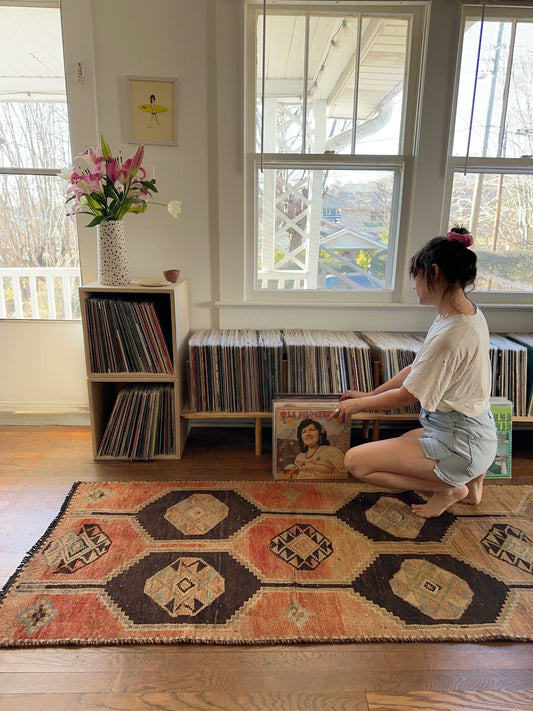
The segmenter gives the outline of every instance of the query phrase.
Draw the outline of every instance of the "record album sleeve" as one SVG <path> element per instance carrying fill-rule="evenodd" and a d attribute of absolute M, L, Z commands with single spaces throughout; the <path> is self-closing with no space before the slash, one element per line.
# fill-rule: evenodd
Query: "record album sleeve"
<path fill-rule="evenodd" d="M 350 445 L 351 423 L 339 423 L 337 418 L 327 421 L 338 401 L 338 395 L 277 395 L 273 402 L 273 474 L 276 479 L 305 479 L 309 480 L 344 479 L 349 476 L 344 464 L 344 456 Z"/>

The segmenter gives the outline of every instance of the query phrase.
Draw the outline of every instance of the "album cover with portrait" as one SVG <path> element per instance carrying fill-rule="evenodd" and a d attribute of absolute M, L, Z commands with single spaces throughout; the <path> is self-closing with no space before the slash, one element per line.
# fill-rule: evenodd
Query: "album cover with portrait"
<path fill-rule="evenodd" d="M 337 418 L 327 421 L 338 401 L 338 395 L 282 395 L 276 396 L 273 402 L 273 476 L 278 479 L 306 479 L 310 480 L 347 479 L 348 473 L 344 465 L 344 456 L 350 445 L 351 423 L 341 424 Z"/>

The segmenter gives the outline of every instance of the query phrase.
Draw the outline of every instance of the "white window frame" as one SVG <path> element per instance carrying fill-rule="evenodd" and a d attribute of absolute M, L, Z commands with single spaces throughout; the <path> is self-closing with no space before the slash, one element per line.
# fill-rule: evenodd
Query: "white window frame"
<path fill-rule="evenodd" d="M 340 1 L 332 5 L 316 2 L 286 3 L 281 0 L 269 0 L 268 7 L 275 6 L 277 14 L 282 9 L 288 13 L 303 13 L 306 9 L 342 15 L 350 5 L 355 13 L 356 5 L 366 15 L 397 15 L 411 18 L 411 26 L 406 64 L 405 99 L 398 155 L 341 155 L 321 156 L 319 165 L 315 154 L 263 154 L 263 168 L 280 167 L 297 162 L 303 167 L 349 167 L 355 169 L 386 169 L 395 171 L 398 177 L 394 187 L 390 231 L 393 238 L 393 246 L 387 260 L 393 270 L 392 288 L 380 290 L 327 291 L 323 290 L 280 290 L 276 291 L 255 289 L 255 278 L 257 262 L 257 185 L 256 178 L 261 158 L 255 151 L 256 137 L 255 119 L 256 105 L 255 85 L 256 19 L 263 9 L 261 0 L 247 0 L 246 11 L 245 64 L 245 136 L 246 164 L 245 190 L 244 299 L 247 303 L 296 304 L 342 304 L 391 303 L 399 300 L 403 285 L 406 267 L 406 248 L 415 159 L 418 137 L 420 95 L 427 37 L 428 3 L 415 0 L 397 3 Z"/>
<path fill-rule="evenodd" d="M 460 35 L 457 58 L 452 116 L 448 146 L 448 155 L 443 200 L 443 210 L 442 231 L 446 232 L 453 217 L 450 213 L 454 174 L 458 172 L 464 172 L 466 166 L 468 173 L 493 173 L 502 174 L 517 173 L 533 175 L 533 162 L 531 158 L 508 158 L 482 157 L 473 155 L 465 156 L 453 156 L 453 149 L 455 134 L 455 120 L 458 97 L 465 22 L 467 18 L 477 17 L 481 20 L 483 13 L 481 6 L 463 7 L 460 30 Z M 509 305 L 516 304 L 531 304 L 533 300 L 533 292 L 503 291 L 481 291 L 476 289 L 476 294 L 482 297 L 484 303 Z M 525 8 L 507 6 L 503 7 L 493 7 L 486 5 L 484 11 L 484 20 L 495 20 L 500 19 L 507 22 L 521 19 L 533 22 L 533 6 Z"/>

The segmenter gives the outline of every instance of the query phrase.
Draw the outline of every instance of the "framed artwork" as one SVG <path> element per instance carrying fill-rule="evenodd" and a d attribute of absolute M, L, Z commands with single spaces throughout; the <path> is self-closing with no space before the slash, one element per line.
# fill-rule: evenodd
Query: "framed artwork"
<path fill-rule="evenodd" d="M 129 76 L 130 98 L 130 143 L 170 145 L 177 145 L 176 116 L 176 78 L 138 77 Z"/>
<path fill-rule="evenodd" d="M 328 420 L 338 401 L 338 395 L 300 395 L 280 394 L 275 396 L 273 404 L 273 476 L 277 479 L 306 479 L 310 480 L 331 479 L 344 479 L 349 476 L 344 464 L 344 456 L 350 445 L 351 422 L 340 424 L 338 419 Z"/>

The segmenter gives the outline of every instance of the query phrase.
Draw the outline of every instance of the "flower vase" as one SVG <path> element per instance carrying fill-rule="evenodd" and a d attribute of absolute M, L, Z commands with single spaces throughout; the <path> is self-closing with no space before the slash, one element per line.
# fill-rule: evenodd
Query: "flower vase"
<path fill-rule="evenodd" d="M 121 220 L 104 220 L 97 227 L 98 248 L 97 252 L 98 272 L 98 280 L 102 285 L 113 286 L 120 286 L 130 284 L 130 279 L 126 246 L 124 224 Z"/>

